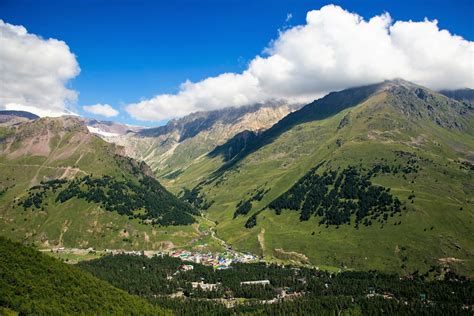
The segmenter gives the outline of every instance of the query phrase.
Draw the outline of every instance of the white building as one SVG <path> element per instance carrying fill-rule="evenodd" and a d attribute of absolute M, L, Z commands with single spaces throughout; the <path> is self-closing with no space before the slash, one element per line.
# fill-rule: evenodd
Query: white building
<path fill-rule="evenodd" d="M 270 285 L 270 281 L 268 280 L 258 280 L 256 281 L 244 281 L 239 284 L 243 285 Z"/>

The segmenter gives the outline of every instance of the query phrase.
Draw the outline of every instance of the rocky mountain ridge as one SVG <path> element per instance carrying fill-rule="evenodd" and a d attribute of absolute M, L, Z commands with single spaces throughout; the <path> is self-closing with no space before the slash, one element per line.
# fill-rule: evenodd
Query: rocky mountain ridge
<path fill-rule="evenodd" d="M 182 118 L 172 120 L 165 125 L 155 128 L 143 129 L 139 131 L 121 136 L 103 137 L 108 141 L 123 146 L 128 156 L 147 162 L 158 175 L 165 176 L 180 169 L 184 168 L 195 160 L 211 151 L 217 146 L 222 144 L 239 133 L 246 130 L 257 132 L 267 129 L 287 115 L 300 107 L 300 105 L 277 104 L 267 104 L 236 108 L 227 108 L 214 111 L 193 113 Z"/>

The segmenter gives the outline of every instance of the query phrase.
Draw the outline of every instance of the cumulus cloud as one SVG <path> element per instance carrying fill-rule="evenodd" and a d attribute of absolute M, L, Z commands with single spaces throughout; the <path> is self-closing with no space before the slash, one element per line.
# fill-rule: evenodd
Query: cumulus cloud
<path fill-rule="evenodd" d="M 44 39 L 27 31 L 23 26 L 12 25 L 0 20 L 0 109 L 19 110 L 26 110 L 42 116 L 57 116 L 65 114 L 72 114 L 71 105 L 77 100 L 77 92 L 67 88 L 66 83 L 79 74 L 80 69 L 75 57 L 65 42 L 54 39 Z"/>
<path fill-rule="evenodd" d="M 172 117 L 180 117 L 199 110 L 211 110 L 221 108 L 227 106 L 240 106 L 253 103 L 257 100 L 263 99 L 257 79 L 248 72 L 242 74 L 226 73 L 215 77 L 211 77 L 199 82 L 195 83 L 187 81 L 181 85 L 179 93 L 175 95 L 171 94 L 165 94 L 157 96 L 152 99 L 129 105 L 126 108 L 127 112 L 135 118 L 143 120 L 160 120 Z"/>
<path fill-rule="evenodd" d="M 239 106 L 273 100 L 285 100 L 289 102 L 308 102 L 331 91 L 378 82 L 389 79 L 402 78 L 435 89 L 474 88 L 474 43 L 439 28 L 436 20 L 412 21 L 393 21 L 387 12 L 367 20 L 332 4 L 307 13 L 306 24 L 297 26 L 281 31 L 277 39 L 271 42 L 262 55 L 254 58 L 242 74 L 227 73 L 194 83 L 188 81 L 182 84 L 178 93 L 158 95 L 150 99 L 128 105 L 126 109 L 132 117 L 142 120 L 158 120 L 185 115 L 194 111 L 215 109 L 230 106 Z"/>
<path fill-rule="evenodd" d="M 94 104 L 96 105 L 83 106 L 83 109 L 87 112 L 94 114 L 99 115 L 106 117 L 112 117 L 116 116 L 120 113 L 110 105 L 108 104 Z"/>

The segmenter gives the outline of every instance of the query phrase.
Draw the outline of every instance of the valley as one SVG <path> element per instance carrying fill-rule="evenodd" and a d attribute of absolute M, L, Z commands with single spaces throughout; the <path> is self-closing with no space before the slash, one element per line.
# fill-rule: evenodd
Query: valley
<path fill-rule="evenodd" d="M 474 1 L 379 0 L 375 1 L 232 1 L 198 0 L 0 1 L 0 316 L 59 315 L 295 316 L 436 315 L 474 315 L 474 32 L 473 23 Z"/>
<path fill-rule="evenodd" d="M 116 123 L 92 122 L 68 116 L 56 118 L 18 118 L 9 113 L 0 127 L 0 234 L 13 240 L 32 245 L 56 262 L 88 271 L 95 277 L 170 312 L 186 313 L 193 309 L 205 313 L 270 313 L 282 309 L 318 309 L 326 307 L 364 314 L 380 304 L 387 308 L 429 311 L 426 295 L 432 305 L 459 312 L 469 311 L 472 282 L 464 280 L 473 276 L 474 164 L 474 109 L 470 101 L 457 101 L 407 81 L 396 80 L 332 93 L 305 106 L 295 106 L 291 112 L 284 104 L 281 116 L 272 116 L 272 123 L 257 126 L 247 115 L 258 116 L 262 107 L 194 115 L 156 129 L 129 128 Z M 459 300 L 438 295 L 439 286 L 453 288 Z M 226 119 L 232 132 L 218 136 Z M 116 281 L 124 267 L 130 267 L 129 275 Z M 135 273 L 142 282 L 139 287 L 128 278 Z M 7 305 L 18 311 L 27 308 L 10 301 Z M 400 289 L 413 286 L 421 286 L 416 293 Z M 158 279 L 149 275 L 148 267 L 162 276 Z M 157 289 L 158 283 L 168 290 Z"/>
<path fill-rule="evenodd" d="M 465 101 L 459 102 L 403 80 L 334 92 L 279 119 L 274 115 L 274 124 L 261 125 L 256 134 L 253 130 L 256 121 L 247 117 L 259 117 L 262 107 L 197 114 L 156 129 L 130 129 L 109 123 L 92 122 L 95 127 L 117 132 L 114 141 L 103 135 L 94 136 L 85 128 L 86 122 L 70 118 L 26 121 L 17 126 L 3 126 L 4 141 L 0 165 L 2 169 L 2 232 L 16 239 L 39 244 L 41 248 L 122 249 L 126 251 L 183 249 L 205 253 L 232 249 L 262 257 L 267 261 L 326 267 L 332 271 L 370 269 L 408 274 L 419 269 L 425 270 L 434 265 L 446 265 L 458 272 L 470 275 L 473 271 L 473 194 L 472 155 L 474 144 L 473 107 Z M 197 145 L 201 135 L 218 135 L 223 122 L 236 125 L 235 130 L 210 147 L 204 143 L 195 154 L 170 158 L 174 165 L 156 165 L 163 159 L 153 155 L 144 160 L 152 166 L 125 157 L 131 149 L 117 145 L 123 139 L 170 142 L 170 135 L 181 133 L 174 146 L 186 147 L 191 140 Z M 163 145 L 154 143 L 141 151 L 134 147 L 133 157 L 143 159 L 151 149 L 160 151 Z M 271 105 L 276 113 L 286 113 L 288 106 Z M 177 199 L 162 190 L 170 190 L 181 199 Z M 243 137 L 244 130 L 255 134 Z"/>

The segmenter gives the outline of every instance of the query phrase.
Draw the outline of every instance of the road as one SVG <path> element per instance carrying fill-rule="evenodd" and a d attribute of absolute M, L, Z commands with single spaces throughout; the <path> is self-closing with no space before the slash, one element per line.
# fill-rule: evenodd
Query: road
<path fill-rule="evenodd" d="M 226 249 L 230 247 L 224 240 L 216 236 L 216 233 L 214 229 L 217 225 L 218 224 L 214 221 L 210 219 L 202 212 L 201 213 L 201 217 L 210 223 L 212 223 L 213 226 L 209 228 L 209 229 L 211 233 L 211 237 L 217 241 L 224 247 L 226 248 Z"/>

